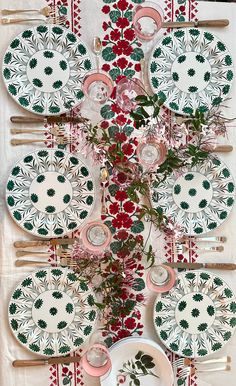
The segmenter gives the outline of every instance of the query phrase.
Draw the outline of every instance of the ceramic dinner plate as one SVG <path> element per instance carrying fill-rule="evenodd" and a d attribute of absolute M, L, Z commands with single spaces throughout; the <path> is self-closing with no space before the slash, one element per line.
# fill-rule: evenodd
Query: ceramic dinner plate
<path fill-rule="evenodd" d="M 122 340 L 111 347 L 110 352 L 112 367 L 110 373 L 100 378 L 101 386 L 117 386 L 121 385 L 128 386 L 173 386 L 173 373 L 171 365 L 167 357 L 164 352 L 158 344 L 150 340 L 142 338 L 130 337 Z"/>
<path fill-rule="evenodd" d="M 234 333 L 236 325 L 236 300 L 232 291 L 222 279 L 215 275 L 209 272 L 199 271 L 193 271 L 179 274 L 176 286 L 171 289 L 169 293 L 163 294 L 157 298 L 154 307 L 154 324 L 158 335 L 167 348 L 181 356 L 188 357 L 202 357 L 213 353 L 222 348 Z"/>
<path fill-rule="evenodd" d="M 85 73 L 92 69 L 92 62 L 90 56 L 88 47 L 71 31 L 66 28 L 56 25 L 41 25 L 36 27 L 27 29 L 12 40 L 4 56 L 3 63 L 3 79 L 9 93 L 19 105 L 31 112 L 46 115 L 51 115 L 64 113 L 80 103 L 84 96 L 82 89 L 82 84 Z"/>
<path fill-rule="evenodd" d="M 16 288 L 11 297 L 8 312 L 10 326 L 14 335 L 23 346 L 33 352 L 41 355 L 54 356 L 65 355 L 79 348 L 88 338 L 93 331 L 97 315 L 94 295 L 85 282 L 81 281 L 73 271 L 67 268 L 48 268 L 39 270 L 27 276 Z"/>
<path fill-rule="evenodd" d="M 76 156 L 63 150 L 47 150 L 38 151 L 28 154 L 14 166 L 8 179 L 6 193 L 7 206 L 12 217 L 21 228 L 34 235 L 47 238 L 62 236 L 75 230 L 89 217 L 93 208 L 95 191 L 94 190 L 94 181 L 87 166 Z"/>
<path fill-rule="evenodd" d="M 228 216 L 234 203 L 235 191 L 235 185 L 231 173 L 222 160 L 215 156 L 211 156 L 205 162 L 194 167 L 190 170 L 185 169 L 181 171 L 175 172 L 171 175 L 162 183 L 158 187 L 154 181 L 152 189 L 152 203 L 154 208 L 160 208 L 164 214 L 183 227 L 185 234 L 192 235 L 196 235 L 208 232 L 218 227 Z"/>
<path fill-rule="evenodd" d="M 180 29 L 166 36 L 157 43 L 151 55 L 149 65 L 149 79 L 153 92 L 165 99 L 164 105 L 171 110 L 179 114 L 188 115 L 193 114 L 197 108 L 203 112 L 221 103 L 227 97 L 228 97 L 234 75 L 234 71 L 232 63 L 232 58 L 225 44 L 212 33 L 199 29 L 192 28 L 188 29 Z"/>

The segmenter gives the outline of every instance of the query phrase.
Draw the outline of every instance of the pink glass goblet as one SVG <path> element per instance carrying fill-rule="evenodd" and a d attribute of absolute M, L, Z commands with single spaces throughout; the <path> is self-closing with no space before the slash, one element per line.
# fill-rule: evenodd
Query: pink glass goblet
<path fill-rule="evenodd" d="M 107 73 L 99 70 L 94 70 L 85 75 L 85 77 L 83 83 L 83 91 L 86 96 L 91 100 L 100 104 L 104 104 L 108 99 L 110 96 L 113 90 L 114 85 L 112 80 Z"/>
<path fill-rule="evenodd" d="M 122 78 L 118 83 L 116 89 L 116 101 L 118 106 L 125 112 L 129 112 L 133 110 L 134 110 L 137 105 L 137 103 L 135 99 L 138 95 L 143 95 L 144 93 L 144 86 L 140 80 L 136 78 Z"/>
<path fill-rule="evenodd" d="M 136 150 L 138 159 L 140 164 L 149 169 L 152 169 L 156 167 L 154 166 L 160 165 L 165 161 L 167 152 L 166 146 L 162 143 L 158 143 L 157 141 L 153 140 L 147 140 L 142 142 L 138 145 Z"/>
<path fill-rule="evenodd" d="M 85 372 L 90 375 L 96 377 L 101 377 L 101 376 L 106 374 L 111 368 L 111 361 L 108 349 L 105 345 L 97 343 L 94 343 L 89 349 L 83 356 L 81 359 L 81 364 Z"/>
<path fill-rule="evenodd" d="M 107 248 L 111 241 L 112 236 L 110 231 L 108 227 L 100 221 L 92 221 L 94 222 L 90 222 L 84 226 L 82 230 L 80 235 L 81 241 L 86 250 L 98 254 L 104 252 L 106 248 Z"/>
<path fill-rule="evenodd" d="M 161 7 L 157 4 L 148 1 L 138 5 L 134 10 L 133 17 L 133 23 L 136 35 L 140 40 L 148 41 L 153 39 L 156 33 L 161 29 L 163 21 L 163 11 Z"/>
<path fill-rule="evenodd" d="M 152 291 L 158 293 L 162 293 L 167 292 L 175 285 L 176 277 L 175 271 L 170 267 L 163 265 L 154 265 L 149 271 L 147 275 L 147 287 Z"/>

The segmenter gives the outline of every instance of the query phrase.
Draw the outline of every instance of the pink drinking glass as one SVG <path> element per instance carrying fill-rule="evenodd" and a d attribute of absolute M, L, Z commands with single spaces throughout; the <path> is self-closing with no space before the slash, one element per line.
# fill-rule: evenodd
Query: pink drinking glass
<path fill-rule="evenodd" d="M 165 161 L 167 152 L 166 146 L 162 143 L 160 143 L 152 139 L 151 140 L 147 140 L 140 143 L 137 147 L 136 151 L 138 159 L 140 164 L 149 169 L 153 169 L 156 166 L 160 165 Z"/>
<path fill-rule="evenodd" d="M 144 86 L 140 80 L 136 78 L 122 78 L 118 83 L 116 89 L 116 102 L 121 109 L 125 112 L 130 112 L 130 111 L 135 109 L 137 105 L 137 103 L 135 99 L 138 95 L 143 95 L 144 93 Z"/>
<path fill-rule="evenodd" d="M 80 236 L 81 241 L 85 249 L 91 252 L 99 254 L 105 251 L 105 250 L 109 245 L 111 241 L 112 237 L 111 233 L 109 229 L 105 224 L 100 221 L 92 221 L 85 225 L 81 231 Z"/>
<path fill-rule="evenodd" d="M 147 280 L 147 287 L 152 291 L 158 293 L 162 293 L 167 292 L 175 285 L 176 277 L 175 271 L 172 268 L 165 265 L 155 265 L 148 271 L 146 282 Z"/>
<path fill-rule="evenodd" d="M 155 34 L 161 29 L 164 17 L 162 8 L 157 4 L 147 1 L 135 7 L 133 14 L 133 23 L 136 35 L 139 39 L 147 41 L 152 40 Z"/>
<path fill-rule="evenodd" d="M 83 91 L 86 96 L 91 100 L 94 102 L 101 103 L 99 104 L 104 104 L 110 96 L 113 90 L 114 85 L 112 80 L 106 72 L 98 70 L 94 70 L 86 74 L 83 83 Z"/>
<path fill-rule="evenodd" d="M 105 345 L 97 343 L 94 343 L 89 349 L 83 356 L 81 359 L 81 363 L 82 367 L 86 373 L 92 376 L 96 377 L 100 377 L 106 374 L 111 368 L 111 361 L 108 349 Z"/>

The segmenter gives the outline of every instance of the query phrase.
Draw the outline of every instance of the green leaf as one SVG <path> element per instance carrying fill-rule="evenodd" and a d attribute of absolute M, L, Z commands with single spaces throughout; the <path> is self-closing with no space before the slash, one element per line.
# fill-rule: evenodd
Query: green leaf
<path fill-rule="evenodd" d="M 106 224 L 107 226 L 110 230 L 112 234 L 115 234 L 116 230 L 117 229 L 112 226 L 112 222 L 108 220 L 104 222 L 105 226 Z"/>
<path fill-rule="evenodd" d="M 134 128 L 130 126 L 126 125 L 128 126 L 124 126 L 123 131 L 124 129 L 124 133 L 128 136 L 130 136 L 134 130 Z"/>
<path fill-rule="evenodd" d="M 67 385 L 70 384 L 70 378 L 69 377 L 65 377 L 63 380 L 63 385 Z"/>
<path fill-rule="evenodd" d="M 112 197 L 114 197 L 117 192 L 119 189 L 119 187 L 115 184 L 113 184 L 109 186 L 108 189 L 109 192 Z"/>
<path fill-rule="evenodd" d="M 135 359 L 139 360 L 143 354 L 143 353 L 144 352 L 140 351 L 135 355 Z"/>
<path fill-rule="evenodd" d="M 144 231 L 144 225 L 142 221 L 137 220 L 135 221 L 134 222 L 131 228 L 131 232 L 136 233 L 140 233 Z"/>
<path fill-rule="evenodd" d="M 135 71 L 131 69 L 127 68 L 126 68 L 124 72 L 124 75 L 127 77 L 131 78 L 135 75 Z"/>
<path fill-rule="evenodd" d="M 100 112 L 102 117 L 105 119 L 110 119 L 114 117 L 115 115 L 115 113 L 111 110 L 111 106 L 110 105 L 106 105 L 102 107 Z"/>
<path fill-rule="evenodd" d="M 110 246 L 111 251 L 115 254 L 120 250 L 122 246 L 122 242 L 120 241 L 115 241 L 111 243 Z"/>
<path fill-rule="evenodd" d="M 135 386 L 140 386 L 140 383 L 139 378 L 138 380 L 137 378 L 133 380 Z"/>
<path fill-rule="evenodd" d="M 108 4 L 113 3 L 117 0 L 103 0 L 103 2 Z"/>
<path fill-rule="evenodd" d="M 135 279 L 134 280 L 134 284 L 133 282 L 132 288 L 133 290 L 139 292 L 137 291 L 142 291 L 145 287 L 145 283 L 143 279 L 141 278 L 137 278 Z M 140 358 L 135 358 L 138 359 Z"/>
<path fill-rule="evenodd" d="M 119 132 L 119 128 L 116 126 L 110 126 L 108 130 L 109 134 L 110 137 L 113 138 L 115 137 L 115 134 Z"/>
<path fill-rule="evenodd" d="M 113 80 L 115 81 L 116 79 L 120 74 L 121 73 L 119 68 L 117 67 L 114 68 L 109 71 L 109 73 L 110 75 Z"/>
<path fill-rule="evenodd" d="M 144 58 L 144 54 L 141 48 L 135 48 L 133 51 L 133 52 L 130 57 L 131 57 L 132 60 L 140 62 L 139 61 Z"/>
<path fill-rule="evenodd" d="M 119 17 L 121 17 L 121 12 L 118 10 L 112 10 L 109 14 L 110 18 L 113 23 L 116 23 Z"/>
<path fill-rule="evenodd" d="M 103 49 L 102 54 L 103 59 L 108 62 L 114 60 L 116 58 L 116 54 L 113 52 L 111 47 L 105 47 L 107 48 Z"/>
<path fill-rule="evenodd" d="M 131 10 L 127 10 L 124 14 L 124 17 L 128 19 L 130 21 L 132 21 L 132 18 L 133 14 Z"/>

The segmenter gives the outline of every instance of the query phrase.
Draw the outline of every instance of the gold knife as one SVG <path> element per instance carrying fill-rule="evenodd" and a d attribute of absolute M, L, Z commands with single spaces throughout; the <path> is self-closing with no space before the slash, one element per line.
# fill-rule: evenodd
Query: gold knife
<path fill-rule="evenodd" d="M 224 27 L 229 25 L 229 20 L 227 19 L 220 19 L 218 20 L 201 20 L 185 22 L 166 22 L 162 23 L 162 27 L 165 28 L 179 28 L 198 27 Z"/>
<path fill-rule="evenodd" d="M 62 239 L 58 238 L 59 239 L 43 240 L 37 240 L 19 241 L 15 241 L 13 245 L 14 245 L 15 248 L 24 248 L 31 247 L 46 246 L 67 245 L 71 245 L 76 241 L 80 239 L 76 238 L 66 238 Z"/>
<path fill-rule="evenodd" d="M 74 123 L 79 123 L 84 122 L 89 120 L 83 117 L 79 117 L 59 116 L 39 117 L 19 116 L 11 116 L 10 118 L 11 122 L 16 123 L 41 123 L 46 124 L 61 123 L 65 123 L 69 122 Z"/>
<path fill-rule="evenodd" d="M 21 367 L 49 365 L 56 364 L 72 363 L 79 362 L 81 358 L 80 356 L 69 356 L 67 357 L 57 357 L 45 359 L 41 359 L 23 360 L 14 360 L 12 363 L 13 367 Z"/>
<path fill-rule="evenodd" d="M 177 262 L 169 263 L 164 263 L 164 264 L 172 268 L 187 269 L 193 269 L 206 268 L 213 269 L 232 270 L 236 270 L 236 264 L 232 263 L 187 263 Z"/>

